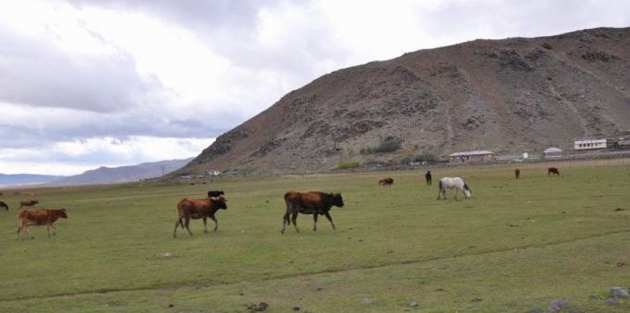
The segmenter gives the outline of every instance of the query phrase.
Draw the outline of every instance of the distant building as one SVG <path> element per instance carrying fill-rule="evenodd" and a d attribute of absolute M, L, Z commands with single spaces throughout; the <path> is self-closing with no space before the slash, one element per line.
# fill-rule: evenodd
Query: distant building
<path fill-rule="evenodd" d="M 484 150 L 478 150 L 476 151 L 470 151 L 460 152 L 454 153 L 449 155 L 449 161 L 453 163 L 474 162 L 490 161 L 495 160 L 495 153 L 490 151 Z"/>
<path fill-rule="evenodd" d="M 546 158 L 557 158 L 562 157 L 563 152 L 560 148 L 554 147 L 550 147 L 543 151 L 543 157 Z"/>
<path fill-rule="evenodd" d="M 207 172 L 206 170 L 206 175 L 208 176 L 217 177 L 215 176 L 220 176 L 221 174 L 221 172 L 217 170 L 208 170 Z"/>
<path fill-rule="evenodd" d="M 588 150 L 599 149 L 603 149 L 607 148 L 607 140 L 605 139 L 593 139 L 589 140 L 578 140 L 574 141 L 574 150 Z"/>

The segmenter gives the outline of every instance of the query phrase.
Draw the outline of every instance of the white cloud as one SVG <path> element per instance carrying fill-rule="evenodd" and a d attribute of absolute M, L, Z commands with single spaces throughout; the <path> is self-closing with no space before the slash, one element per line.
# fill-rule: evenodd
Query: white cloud
<path fill-rule="evenodd" d="M 0 150 L 0 168 L 7 169 L 3 174 L 30 173 L 37 173 L 51 175 L 71 175 L 78 174 L 76 170 L 83 171 L 103 166 L 114 167 L 166 160 L 191 158 L 198 155 L 200 151 L 211 144 L 215 139 L 197 138 L 161 138 L 138 136 L 134 136 L 122 140 L 111 137 L 88 138 L 69 141 L 58 141 L 44 146 L 37 150 L 26 147 Z"/>

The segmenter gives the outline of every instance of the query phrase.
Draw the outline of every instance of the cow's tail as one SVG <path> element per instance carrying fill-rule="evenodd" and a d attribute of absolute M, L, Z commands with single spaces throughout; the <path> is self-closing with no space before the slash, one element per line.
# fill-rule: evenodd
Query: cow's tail
<path fill-rule="evenodd" d="M 443 188 L 443 183 L 441 179 L 439 182 L 438 189 L 441 191 Z"/>

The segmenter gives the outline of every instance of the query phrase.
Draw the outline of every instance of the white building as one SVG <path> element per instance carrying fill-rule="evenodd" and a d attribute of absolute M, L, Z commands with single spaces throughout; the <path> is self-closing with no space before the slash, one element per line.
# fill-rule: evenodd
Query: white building
<path fill-rule="evenodd" d="M 495 160 L 495 156 L 494 152 L 489 151 L 485 150 L 478 150 L 476 151 L 472 151 L 460 152 L 454 153 L 449 155 L 450 162 L 473 162 L 490 161 Z"/>
<path fill-rule="evenodd" d="M 578 140 L 574 141 L 574 150 L 586 150 L 599 149 L 603 149 L 607 148 L 607 140 L 605 139 L 594 139 L 590 140 Z"/>
<path fill-rule="evenodd" d="M 559 148 L 555 147 L 550 147 L 543 151 L 543 154 L 544 158 L 557 158 L 562 157 L 562 155 L 563 151 Z"/>

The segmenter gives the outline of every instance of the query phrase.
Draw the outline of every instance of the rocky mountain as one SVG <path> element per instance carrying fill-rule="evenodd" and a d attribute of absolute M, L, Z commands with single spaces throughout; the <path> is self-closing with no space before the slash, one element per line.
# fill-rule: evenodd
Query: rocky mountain
<path fill-rule="evenodd" d="M 224 134 L 177 174 L 198 173 L 209 170 L 236 171 L 246 173 L 299 173 L 328 170 L 349 162 L 397 161 L 419 155 L 433 155 L 440 159 L 456 151 L 491 150 L 498 154 L 521 153 L 525 151 L 540 151 L 551 145 L 570 150 L 574 139 L 617 135 L 630 130 L 630 29 L 598 28 L 541 38 L 512 38 L 501 40 L 478 40 L 440 48 L 407 53 L 395 59 L 370 63 L 336 71 L 323 76 L 283 97 L 265 111 Z"/>

